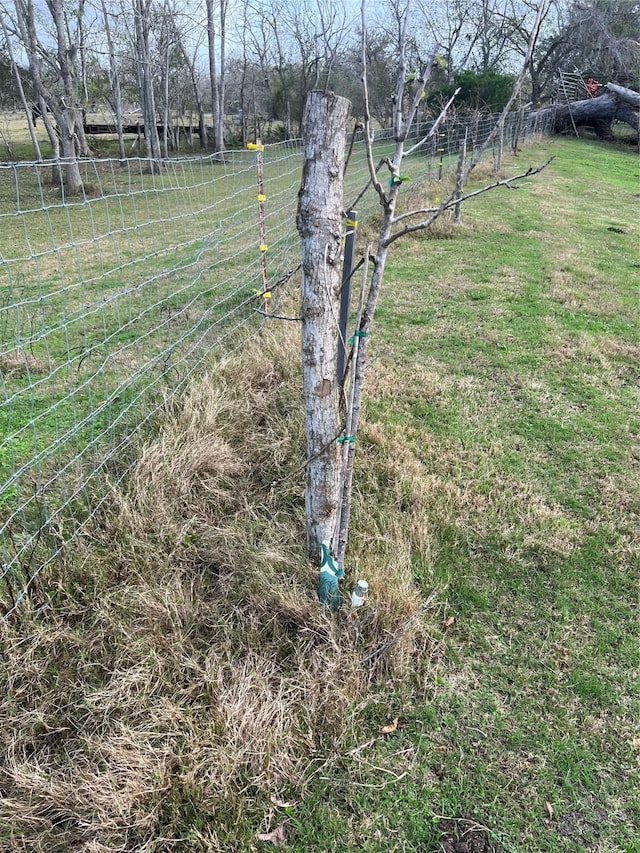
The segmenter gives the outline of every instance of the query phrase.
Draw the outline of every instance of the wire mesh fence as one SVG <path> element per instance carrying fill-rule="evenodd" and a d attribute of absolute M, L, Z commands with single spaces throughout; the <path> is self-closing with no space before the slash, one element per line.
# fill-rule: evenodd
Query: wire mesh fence
<path fill-rule="evenodd" d="M 224 157 L 172 158 L 156 169 L 143 159 L 82 161 L 83 195 L 65 198 L 50 176 L 55 163 L 0 164 L 0 621 L 7 618 L 30 593 L 37 603 L 48 598 L 41 578 L 108 498 L 110 487 L 122 480 L 135 462 L 136 447 L 165 404 L 211 363 L 211 353 L 229 354 L 260 328 L 264 273 L 258 213 L 255 152 L 230 150 Z M 263 161 L 265 194 L 263 232 L 268 242 L 267 271 L 274 297 L 281 291 L 299 262 L 295 217 L 302 162 L 300 139 L 265 147 Z M 492 116 L 479 116 L 470 123 L 446 122 L 410 156 L 412 175 L 437 178 L 454 163 L 466 129 L 472 147 L 482 145 L 496 122 Z M 345 205 L 368 181 L 365 146 L 359 133 L 355 139 L 345 183 Z M 516 113 L 505 129 L 507 138 L 540 130 Z M 380 131 L 374 141 L 376 158 L 393 152 L 391 132 Z M 378 207 L 378 198 L 369 193 L 359 204 L 361 218 Z M 410 135 L 416 142 L 427 136 L 431 125 L 417 124 Z"/>

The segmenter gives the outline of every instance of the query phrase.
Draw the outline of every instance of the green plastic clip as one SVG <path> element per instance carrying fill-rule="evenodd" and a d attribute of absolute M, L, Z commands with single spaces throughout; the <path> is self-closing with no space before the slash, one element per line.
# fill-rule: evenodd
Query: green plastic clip
<path fill-rule="evenodd" d="M 341 444 L 348 443 L 354 443 L 356 440 L 356 436 L 352 435 L 346 435 L 337 439 L 337 443 Z"/>
<path fill-rule="evenodd" d="M 393 175 L 389 181 L 388 184 L 390 187 L 397 186 L 403 183 L 408 182 L 412 179 L 408 176 L 400 174 L 398 175 Z"/>

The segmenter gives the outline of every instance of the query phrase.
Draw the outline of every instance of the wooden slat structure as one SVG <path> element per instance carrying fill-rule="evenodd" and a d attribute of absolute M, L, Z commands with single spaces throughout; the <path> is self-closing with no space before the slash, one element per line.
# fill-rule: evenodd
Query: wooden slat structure
<path fill-rule="evenodd" d="M 84 123 L 84 130 L 87 135 L 105 135 L 110 134 L 115 135 L 117 131 L 115 123 Z M 189 126 L 177 125 L 172 127 L 172 130 L 175 135 L 200 135 L 200 131 L 199 126 L 195 125 Z M 141 121 L 134 124 L 123 124 L 123 134 L 144 135 L 144 125 Z M 163 125 L 158 124 L 157 127 L 160 136 L 163 132 Z M 212 128 L 207 128 L 207 133 L 212 133 Z"/>

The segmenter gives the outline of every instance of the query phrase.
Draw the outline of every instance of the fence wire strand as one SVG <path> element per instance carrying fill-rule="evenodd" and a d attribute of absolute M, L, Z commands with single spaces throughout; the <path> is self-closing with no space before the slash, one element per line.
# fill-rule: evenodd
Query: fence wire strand
<path fill-rule="evenodd" d="M 221 157 L 174 158 L 153 169 L 145 159 L 81 161 L 84 190 L 80 197 L 65 196 L 51 180 L 54 163 L 0 164 L 0 623 L 32 592 L 36 601 L 47 599 L 40 579 L 109 498 L 111 484 L 121 483 L 134 463 L 136 447 L 168 400 L 179 393 L 211 363 L 211 352 L 230 354 L 267 321 L 256 298 L 261 282 L 255 153 L 231 150 Z M 268 271 L 272 283 L 283 279 L 300 261 L 295 219 L 302 162 L 301 139 L 266 146 L 263 154 Z M 408 158 L 413 176 L 433 179 L 441 169 L 454 167 L 466 124 L 449 122 Z M 345 180 L 345 200 L 357 195 L 369 178 L 362 138 L 356 141 Z M 480 145 L 495 123 L 494 117 L 477 119 L 469 133 L 473 145 Z M 375 144 L 377 158 L 392 152 L 394 143 L 389 133 L 379 132 Z M 378 209 L 378 199 L 371 192 L 360 206 L 360 218 Z M 428 124 L 411 131 L 416 142 L 429 131 Z M 520 121 L 522 135 L 532 128 Z"/>

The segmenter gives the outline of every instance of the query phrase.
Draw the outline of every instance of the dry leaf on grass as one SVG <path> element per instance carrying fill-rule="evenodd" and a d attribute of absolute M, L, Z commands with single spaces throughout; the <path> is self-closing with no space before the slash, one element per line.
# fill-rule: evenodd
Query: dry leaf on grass
<path fill-rule="evenodd" d="M 450 616 L 443 620 L 443 627 L 446 628 L 451 627 L 455 622 L 455 618 L 454 616 Z"/>
<path fill-rule="evenodd" d="M 388 734 L 394 732 L 398 728 L 398 724 L 399 718 L 396 717 L 390 724 L 383 726 L 379 729 L 379 734 Z"/>
<path fill-rule="evenodd" d="M 282 845 L 286 842 L 286 834 L 285 825 L 283 824 L 272 831 L 268 833 L 257 833 L 256 836 L 257 840 L 271 843 L 275 846 L 278 847 Z"/>
<path fill-rule="evenodd" d="M 294 806 L 294 803 L 284 801 L 273 795 L 271 795 L 270 800 L 273 805 L 279 808 L 289 808 Z"/>

